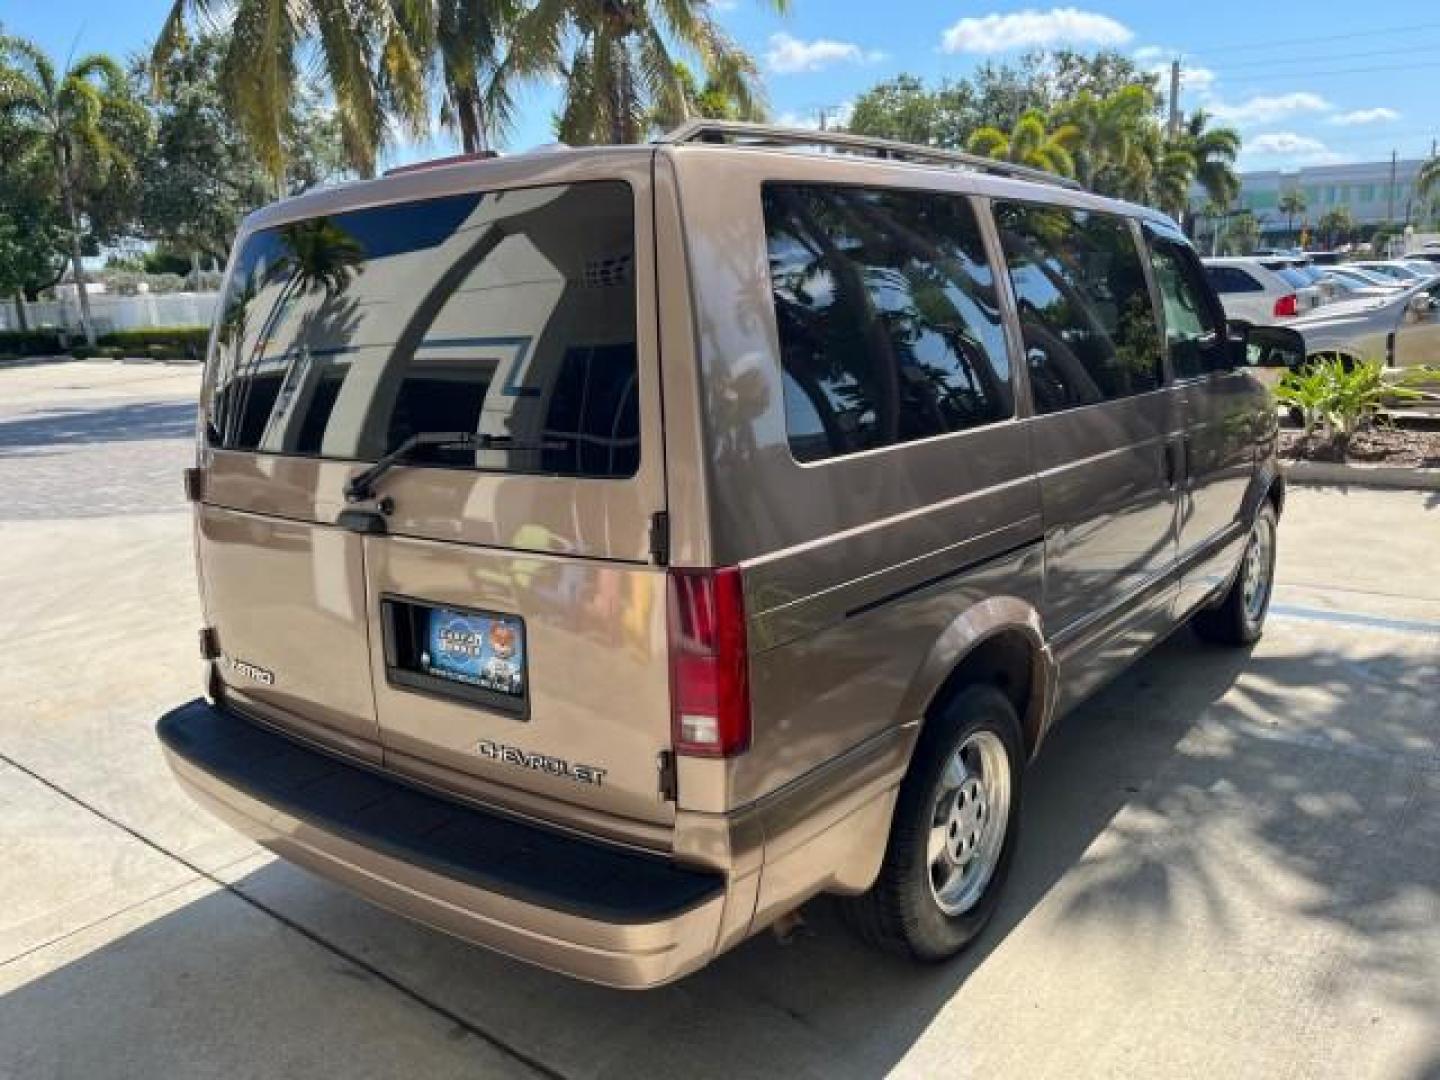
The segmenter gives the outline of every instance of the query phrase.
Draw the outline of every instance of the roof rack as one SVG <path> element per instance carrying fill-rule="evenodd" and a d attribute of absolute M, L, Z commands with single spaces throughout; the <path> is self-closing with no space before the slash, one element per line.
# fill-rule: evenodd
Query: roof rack
<path fill-rule="evenodd" d="M 946 166 L 1054 185 L 1075 190 L 1084 190 L 1076 181 L 1037 169 L 964 152 L 923 146 L 842 132 L 800 129 L 745 122 L 704 119 L 687 121 L 654 141 L 663 144 L 718 144 L 759 147 L 813 147 L 853 153 L 889 160 Z"/>

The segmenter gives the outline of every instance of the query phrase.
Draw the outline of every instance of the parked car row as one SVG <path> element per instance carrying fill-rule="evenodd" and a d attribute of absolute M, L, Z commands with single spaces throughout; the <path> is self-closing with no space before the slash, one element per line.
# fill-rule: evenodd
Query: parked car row
<path fill-rule="evenodd" d="M 1383 361 L 1387 366 L 1415 366 L 1440 363 L 1440 263 L 1422 255 L 1321 265 L 1304 256 L 1278 254 L 1204 259 L 1206 275 L 1221 300 L 1228 320 L 1256 325 L 1282 324 L 1303 334 L 1307 356 L 1328 355 Z"/>

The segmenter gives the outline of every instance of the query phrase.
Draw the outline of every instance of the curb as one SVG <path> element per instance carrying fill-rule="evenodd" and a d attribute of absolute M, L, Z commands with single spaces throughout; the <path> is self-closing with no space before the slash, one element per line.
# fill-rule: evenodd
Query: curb
<path fill-rule="evenodd" d="M 1380 488 L 1428 491 L 1440 491 L 1440 469 L 1393 466 L 1375 466 L 1303 461 L 1299 462 L 1283 462 L 1281 467 L 1288 483 L 1303 485 L 1350 485 Z"/>

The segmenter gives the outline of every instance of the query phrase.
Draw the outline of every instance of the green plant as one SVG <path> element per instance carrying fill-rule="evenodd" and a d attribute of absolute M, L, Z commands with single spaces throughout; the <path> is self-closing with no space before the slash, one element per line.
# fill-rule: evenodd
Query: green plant
<path fill-rule="evenodd" d="M 1321 426 L 1325 438 L 1345 457 L 1355 432 L 1375 424 L 1388 404 L 1398 400 L 1412 399 L 1422 396 L 1409 387 L 1386 381 L 1384 366 L 1377 361 L 1359 360 L 1336 356 L 1316 359 L 1282 377 L 1274 392 L 1277 400 L 1301 411 L 1304 434 L 1309 438 Z"/>
<path fill-rule="evenodd" d="M 0 331 L 0 353 L 21 357 L 59 355 L 65 351 L 61 346 L 59 332 L 52 330 L 35 330 L 33 331 Z"/>
<path fill-rule="evenodd" d="M 143 354 L 169 359 L 200 359 L 204 355 L 208 342 L 209 328 L 201 326 L 188 327 L 145 328 L 113 331 L 100 336 L 98 344 L 114 349 L 117 353 L 134 355 Z"/>

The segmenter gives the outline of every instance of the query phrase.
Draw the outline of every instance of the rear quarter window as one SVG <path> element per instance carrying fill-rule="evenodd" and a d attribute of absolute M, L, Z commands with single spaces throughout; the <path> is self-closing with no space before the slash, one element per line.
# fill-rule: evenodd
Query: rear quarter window
<path fill-rule="evenodd" d="M 373 461 L 418 432 L 451 432 L 504 437 L 505 448 L 424 448 L 413 457 L 417 464 L 595 477 L 625 477 L 636 472 L 640 454 L 635 300 L 633 196 L 623 181 L 599 182 L 451 196 L 308 219 L 253 234 L 238 255 L 220 320 L 204 404 L 207 439 L 217 448 Z"/>

